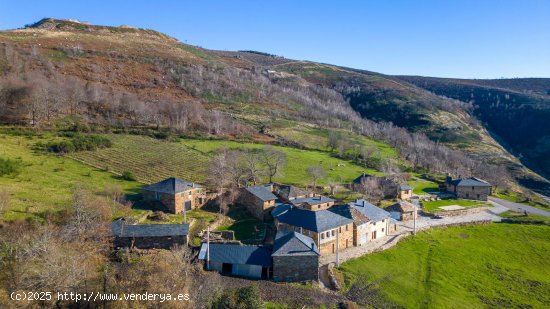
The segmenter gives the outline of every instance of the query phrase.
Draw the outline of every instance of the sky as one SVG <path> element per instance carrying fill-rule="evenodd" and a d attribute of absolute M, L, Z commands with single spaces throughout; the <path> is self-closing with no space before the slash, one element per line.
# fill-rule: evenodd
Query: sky
<path fill-rule="evenodd" d="M 464 78 L 550 77 L 550 1 L 544 0 L 366 0 L 360 1 L 288 0 L 266 1 L 259 0 L 133 1 L 74 1 L 30 1 L 0 0 L 0 29 L 19 28 L 45 17 L 76 19 L 94 24 L 115 26 L 124 25 L 153 29 L 170 35 L 186 43 L 219 50 L 258 50 L 294 59 L 316 61 L 395 75 L 415 75 Z"/>

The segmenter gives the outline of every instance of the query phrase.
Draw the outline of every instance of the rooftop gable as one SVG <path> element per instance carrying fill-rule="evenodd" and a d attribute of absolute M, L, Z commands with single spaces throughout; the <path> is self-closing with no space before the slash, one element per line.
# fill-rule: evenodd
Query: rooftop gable
<path fill-rule="evenodd" d="M 258 185 L 256 186 L 251 186 L 246 188 L 246 190 L 263 201 L 268 201 L 275 200 L 278 198 L 269 190 L 270 186 L 268 185 Z"/>
<path fill-rule="evenodd" d="M 320 232 L 335 228 L 346 224 L 353 223 L 353 220 L 335 212 L 330 209 L 315 211 L 307 210 L 299 208 L 286 204 L 282 204 L 277 207 L 272 214 L 279 221 L 283 223 L 298 227 L 301 227 L 310 231 Z"/>
<path fill-rule="evenodd" d="M 122 220 L 116 220 L 111 225 L 111 229 L 113 236 L 118 237 L 161 237 L 180 236 L 184 236 L 188 235 L 189 228 L 189 224 L 150 224 L 128 225 Z"/>
<path fill-rule="evenodd" d="M 271 249 L 268 247 L 252 245 L 225 244 L 219 243 L 211 243 L 209 246 L 209 260 L 212 261 L 221 263 L 240 264 L 255 265 L 265 267 L 270 267 L 272 263 L 271 260 Z M 203 243 L 200 250 L 199 255 L 199 260 L 206 260 L 207 243 Z"/>
<path fill-rule="evenodd" d="M 361 213 L 365 216 L 371 221 L 379 221 L 390 217 L 390 213 L 381 208 L 378 207 L 363 199 L 359 199 L 353 202 L 347 204 Z"/>
<path fill-rule="evenodd" d="M 274 244 L 272 256 L 295 256 L 316 255 L 320 255 L 319 251 L 313 240 L 309 237 L 300 233 L 294 232 L 278 232 Z"/>
<path fill-rule="evenodd" d="M 165 193 L 170 194 L 174 194 L 187 191 L 194 188 L 198 188 L 203 187 L 195 183 L 180 179 L 172 177 L 156 183 L 143 187 L 142 190 L 146 190 L 148 191 Z"/>

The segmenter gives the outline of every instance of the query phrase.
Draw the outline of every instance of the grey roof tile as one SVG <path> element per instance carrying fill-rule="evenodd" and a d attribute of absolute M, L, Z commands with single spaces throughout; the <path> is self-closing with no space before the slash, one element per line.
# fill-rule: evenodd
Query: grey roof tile
<path fill-rule="evenodd" d="M 193 188 L 198 188 L 203 187 L 195 183 L 183 180 L 176 178 L 169 178 L 160 182 L 149 185 L 142 188 L 144 190 L 156 192 L 160 192 L 170 194 L 174 194 L 182 192 L 189 190 Z"/>
<path fill-rule="evenodd" d="M 315 205 L 330 202 L 334 202 L 335 200 L 329 197 L 318 195 L 319 196 L 300 198 L 298 198 L 290 200 L 289 202 L 295 206 L 306 203 L 310 205 Z"/>
<path fill-rule="evenodd" d="M 258 185 L 256 186 L 251 186 L 246 188 L 246 190 L 257 197 L 263 201 L 267 201 L 276 200 L 277 198 L 269 189 L 269 185 Z"/>
<path fill-rule="evenodd" d="M 271 253 L 273 251 L 269 247 L 250 245 L 228 244 L 212 243 L 208 246 L 210 247 L 209 257 L 210 261 L 222 263 L 239 264 L 256 265 L 264 267 L 270 267 L 272 264 Z M 207 244 L 203 242 L 199 255 L 199 259 L 204 260 L 206 259 L 206 252 Z"/>
<path fill-rule="evenodd" d="M 111 228 L 113 236 L 118 237 L 154 237 L 177 236 L 183 236 L 188 235 L 189 228 L 189 224 L 157 224 L 129 225 L 125 224 L 123 220 L 118 220 L 111 223 Z"/>
<path fill-rule="evenodd" d="M 309 237 L 300 233 L 294 232 L 285 232 L 281 231 L 277 233 L 274 245 L 273 250 L 272 256 L 299 256 L 316 255 L 320 255 L 319 251 L 313 240 Z"/>
<path fill-rule="evenodd" d="M 381 208 L 374 205 L 363 199 L 359 199 L 353 202 L 347 204 L 360 212 L 372 221 L 379 221 L 390 217 L 390 213 Z"/>
<path fill-rule="evenodd" d="M 274 217 L 281 222 L 294 226 L 303 228 L 311 231 L 318 232 L 324 231 L 353 222 L 354 221 L 330 210 L 332 209 L 315 211 L 301 209 L 296 207 L 292 207 L 286 204 L 278 206 L 279 209 L 274 210 L 278 215 Z"/>

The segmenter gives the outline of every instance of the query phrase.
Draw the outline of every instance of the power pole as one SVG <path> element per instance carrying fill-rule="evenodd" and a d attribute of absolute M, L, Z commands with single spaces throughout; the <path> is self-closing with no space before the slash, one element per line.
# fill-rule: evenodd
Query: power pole
<path fill-rule="evenodd" d="M 336 265 L 338 268 L 339 264 L 339 228 L 337 228 L 336 231 Z"/>
<path fill-rule="evenodd" d="M 206 269 L 209 270 L 210 270 L 209 263 L 210 262 L 209 259 L 209 227 L 207 227 L 207 243 L 206 260 Z"/>
<path fill-rule="evenodd" d="M 417 229 L 417 223 L 416 225 L 417 219 L 417 206 L 418 205 L 414 204 L 414 215 L 413 213 L 414 221 L 414 229 L 413 234 L 416 235 Z"/>

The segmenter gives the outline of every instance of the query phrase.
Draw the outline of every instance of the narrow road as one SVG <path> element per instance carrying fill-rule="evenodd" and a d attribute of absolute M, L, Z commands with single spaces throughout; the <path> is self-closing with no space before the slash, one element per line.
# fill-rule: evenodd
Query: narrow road
<path fill-rule="evenodd" d="M 517 212 L 522 213 L 526 211 L 530 214 L 532 214 L 550 217 L 550 212 L 527 205 L 513 202 L 506 200 L 493 197 L 489 197 L 489 200 L 499 205 L 509 209 L 510 210 Z"/>

